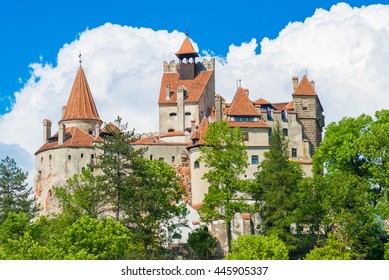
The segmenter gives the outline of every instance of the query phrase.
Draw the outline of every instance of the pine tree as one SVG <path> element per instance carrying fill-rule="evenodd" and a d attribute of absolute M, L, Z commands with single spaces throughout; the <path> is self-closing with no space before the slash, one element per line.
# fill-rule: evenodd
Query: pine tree
<path fill-rule="evenodd" d="M 113 124 L 107 125 L 107 132 L 103 138 L 103 143 L 97 147 L 104 152 L 99 156 L 98 156 L 96 165 L 94 167 L 99 171 L 98 181 L 103 192 L 107 203 L 111 205 L 115 214 L 115 220 L 119 221 L 122 205 L 127 203 L 123 198 L 129 184 L 133 184 L 134 178 L 132 175 L 133 170 L 133 161 L 134 159 L 143 155 L 144 151 L 143 149 L 136 149 L 130 144 L 137 140 L 134 130 L 130 131 L 127 131 L 127 124 L 122 124 L 122 120 L 119 116 Z"/>
<path fill-rule="evenodd" d="M 31 189 L 27 187 L 26 178 L 27 180 L 28 173 L 22 171 L 17 165 L 13 158 L 6 157 L 5 159 L 1 160 L 0 165 L 0 225 L 6 218 L 9 212 L 13 212 L 17 213 L 22 212 L 26 213 L 30 217 L 32 217 L 34 212 L 34 201 L 31 196 Z"/>
<path fill-rule="evenodd" d="M 261 226 L 261 230 L 267 235 L 276 234 L 285 242 L 290 246 L 292 238 L 290 231 L 290 223 L 289 216 L 296 206 L 296 201 L 295 194 L 298 184 L 302 178 L 302 169 L 298 164 L 289 160 L 289 153 L 288 142 L 282 131 L 280 123 L 276 122 L 272 130 L 272 134 L 269 151 L 265 153 L 265 158 L 261 163 L 256 174 L 257 181 L 253 190 L 253 196 L 259 204 L 259 213 L 262 219 Z"/>

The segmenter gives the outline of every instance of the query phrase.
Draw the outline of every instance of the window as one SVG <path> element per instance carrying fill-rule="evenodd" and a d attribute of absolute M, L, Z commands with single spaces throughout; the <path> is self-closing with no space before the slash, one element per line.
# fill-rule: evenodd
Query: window
<path fill-rule="evenodd" d="M 200 164 L 199 161 L 195 161 L 194 164 L 194 169 L 196 169 L 200 168 Z"/>
<path fill-rule="evenodd" d="M 254 166 L 255 165 L 259 164 L 259 156 L 257 155 L 252 155 L 251 158 L 251 162 Z"/>
<path fill-rule="evenodd" d="M 162 157 L 159 158 L 160 161 L 164 161 L 164 158 Z"/>
<path fill-rule="evenodd" d="M 297 157 L 297 148 L 292 148 L 292 156 L 293 158 Z"/>
<path fill-rule="evenodd" d="M 170 117 L 178 115 L 175 113 L 170 113 L 169 115 Z"/>
<path fill-rule="evenodd" d="M 272 140 L 272 129 L 269 129 L 268 134 L 269 144 Z"/>
<path fill-rule="evenodd" d="M 303 110 L 306 111 L 307 109 L 306 105 L 305 107 L 304 105 Z"/>
<path fill-rule="evenodd" d="M 288 136 L 288 129 L 284 128 L 283 130 L 283 134 L 284 136 Z"/>
<path fill-rule="evenodd" d="M 93 130 L 88 130 L 88 134 L 91 135 L 93 134 Z"/>
<path fill-rule="evenodd" d="M 168 129 L 168 132 L 174 132 L 175 130 L 171 128 L 172 129 Z"/>
<path fill-rule="evenodd" d="M 52 160 L 52 155 L 49 155 L 49 160 Z"/>
<path fill-rule="evenodd" d="M 93 162 L 95 155 L 94 154 L 91 154 L 91 159 Z"/>
<path fill-rule="evenodd" d="M 287 122 L 287 113 L 285 109 L 283 112 L 282 110 L 282 121 Z"/>
<path fill-rule="evenodd" d="M 71 160 L 71 155 L 68 155 L 67 159 L 68 157 L 68 160 Z"/>
<path fill-rule="evenodd" d="M 83 158 L 83 153 L 81 153 L 81 158 Z"/>
<path fill-rule="evenodd" d="M 191 116 L 191 112 L 185 112 L 185 116 Z"/>
<path fill-rule="evenodd" d="M 153 155 L 151 154 L 149 158 L 151 160 L 153 160 Z"/>
<path fill-rule="evenodd" d="M 267 113 L 267 120 L 272 121 L 273 119 L 272 115 L 272 111 L 270 110 L 268 110 Z"/>
<path fill-rule="evenodd" d="M 43 157 L 41 157 L 41 164 L 43 161 Z"/>
<path fill-rule="evenodd" d="M 249 141 L 249 133 L 247 132 L 243 132 L 243 140 L 245 141 Z"/>
<path fill-rule="evenodd" d="M 173 157 L 170 159 L 172 159 L 172 163 L 176 162 L 175 161 L 175 156 L 171 156 Z"/>

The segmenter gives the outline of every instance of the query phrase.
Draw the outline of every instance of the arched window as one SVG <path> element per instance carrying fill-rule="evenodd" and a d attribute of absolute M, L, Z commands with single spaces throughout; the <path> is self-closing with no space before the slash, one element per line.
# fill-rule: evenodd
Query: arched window
<path fill-rule="evenodd" d="M 199 161 L 195 161 L 194 164 L 194 169 L 196 169 L 200 168 L 200 164 Z"/>

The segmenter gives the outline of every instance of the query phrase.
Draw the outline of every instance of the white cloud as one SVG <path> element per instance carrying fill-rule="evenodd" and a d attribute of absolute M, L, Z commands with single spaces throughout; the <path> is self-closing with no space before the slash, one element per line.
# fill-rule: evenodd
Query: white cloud
<path fill-rule="evenodd" d="M 272 102 L 291 101 L 292 86 L 291 77 L 297 75 L 301 77 L 307 69 L 309 78 L 316 80 L 316 88 L 324 108 L 327 122 L 340 120 L 344 116 L 356 116 L 364 112 L 370 114 L 379 109 L 386 108 L 389 103 L 387 70 L 389 63 L 389 6 L 377 5 L 358 8 L 352 8 L 346 4 L 342 3 L 332 7 L 329 11 L 318 9 L 313 16 L 302 22 L 289 23 L 273 41 L 265 38 L 260 42 L 261 53 L 257 55 L 258 42 L 255 38 L 238 46 L 231 45 L 226 58 L 217 58 L 216 73 L 216 82 L 217 92 L 224 96 L 227 100 L 231 100 L 235 92 L 237 79 L 242 78 L 242 86 L 250 89 L 250 96 L 253 100 L 262 97 Z M 1 139 L 3 145 L 17 145 L 32 155 L 42 143 L 42 119 L 47 118 L 52 120 L 56 131 L 56 124 L 60 118 L 61 108 L 66 103 L 78 65 L 78 55 L 81 50 L 84 69 L 101 117 L 105 121 L 112 121 L 119 115 L 139 132 L 158 131 L 158 107 L 157 103 L 162 72 L 162 62 L 176 59 L 174 54 L 179 48 L 185 35 L 175 31 L 171 33 L 143 28 L 138 28 L 109 24 L 105 25 L 83 32 L 77 40 L 64 46 L 58 53 L 58 62 L 56 67 L 40 62 L 31 65 L 31 78 L 16 95 L 16 102 L 11 112 L 0 117 L 0 131 L 4 132 Z M 199 53 L 212 53 L 207 46 L 199 46 L 207 50 Z"/>

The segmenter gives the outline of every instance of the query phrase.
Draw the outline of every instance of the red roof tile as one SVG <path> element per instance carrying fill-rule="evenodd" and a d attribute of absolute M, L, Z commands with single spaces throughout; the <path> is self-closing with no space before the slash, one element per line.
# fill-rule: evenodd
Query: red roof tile
<path fill-rule="evenodd" d="M 257 99 L 255 102 L 254 100 L 255 105 L 264 105 L 271 104 L 270 102 L 262 98 Z"/>
<path fill-rule="evenodd" d="M 285 106 L 289 104 L 291 102 L 281 102 L 279 103 L 272 103 L 272 105 L 276 108 L 274 109 L 279 110 L 281 111 L 285 109 Z"/>
<path fill-rule="evenodd" d="M 295 103 L 293 99 L 292 101 L 288 103 L 285 107 L 286 110 L 294 110 L 295 108 Z"/>
<path fill-rule="evenodd" d="M 304 75 L 300 82 L 295 90 L 294 89 L 293 95 L 316 95 L 316 93 L 314 89 L 311 85 L 306 75 Z"/>
<path fill-rule="evenodd" d="M 179 73 L 164 73 L 162 77 L 159 99 L 159 104 L 173 104 L 177 102 L 176 95 L 176 91 L 180 86 L 184 86 L 187 90 L 187 96 L 184 101 L 186 103 L 199 101 L 214 71 L 205 71 L 201 72 L 192 80 L 179 80 Z M 167 101 L 166 96 L 166 85 L 169 84 L 170 88 L 170 97 Z"/>
<path fill-rule="evenodd" d="M 248 97 L 247 92 L 249 90 L 238 87 L 237 91 L 231 104 L 231 106 L 228 112 L 228 115 L 233 116 L 260 116 L 260 114 L 255 108 L 252 102 Z"/>
<path fill-rule="evenodd" d="M 187 35 L 181 46 L 178 52 L 176 52 L 176 55 L 191 54 L 196 54 L 196 56 L 198 56 L 197 52 L 194 50 L 193 45 L 192 45 L 188 36 Z"/>
<path fill-rule="evenodd" d="M 67 103 L 67 105 L 60 122 L 68 120 L 96 120 L 102 123 L 97 111 L 90 89 L 84 72 L 82 67 L 80 66 L 76 75 Z"/>
<path fill-rule="evenodd" d="M 160 136 L 160 138 L 166 137 L 179 136 L 184 136 L 185 134 L 185 132 L 180 131 L 177 131 L 173 132 L 169 132 Z"/>
<path fill-rule="evenodd" d="M 41 152 L 46 150 L 67 147 L 93 147 L 95 142 L 102 142 L 102 138 L 100 137 L 95 138 L 94 136 L 90 135 L 81 129 L 75 126 L 70 127 L 65 129 L 64 143 L 62 145 L 58 145 L 58 132 L 51 137 L 50 137 L 49 141 L 44 144 L 35 154 L 35 155 Z"/>

